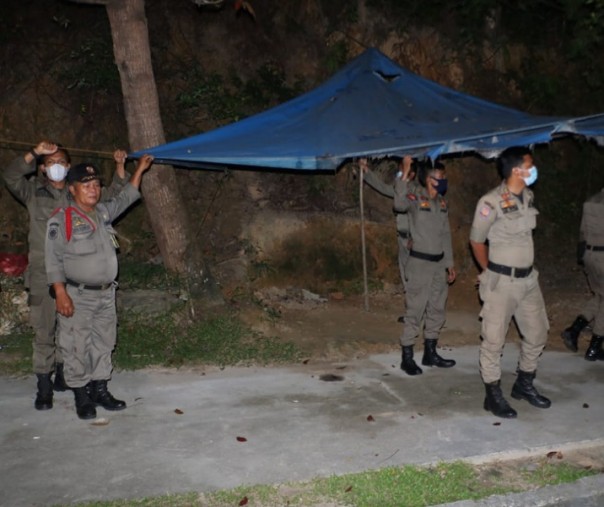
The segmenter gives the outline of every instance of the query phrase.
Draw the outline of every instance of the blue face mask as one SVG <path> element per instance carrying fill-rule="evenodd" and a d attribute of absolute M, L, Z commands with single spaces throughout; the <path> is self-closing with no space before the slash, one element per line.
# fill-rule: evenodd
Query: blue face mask
<path fill-rule="evenodd" d="M 531 166 L 528 170 L 529 170 L 529 174 L 527 177 L 523 177 L 524 183 L 525 181 L 526 186 L 530 186 L 534 184 L 536 181 L 538 177 L 538 172 L 536 167 L 535 166 Z"/>
<path fill-rule="evenodd" d="M 432 180 L 437 182 L 436 184 L 432 183 L 432 186 L 436 189 L 437 193 L 441 195 L 442 197 L 447 192 L 448 186 L 448 180 L 445 178 L 440 179 L 434 178 Z"/>

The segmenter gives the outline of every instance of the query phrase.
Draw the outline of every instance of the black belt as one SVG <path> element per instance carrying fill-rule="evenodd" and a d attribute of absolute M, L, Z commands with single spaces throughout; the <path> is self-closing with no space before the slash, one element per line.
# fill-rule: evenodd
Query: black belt
<path fill-rule="evenodd" d="M 409 254 L 412 257 L 433 262 L 438 262 L 443 259 L 444 255 L 444 253 L 438 254 L 439 255 L 428 254 L 412 250 L 411 250 Z"/>
<path fill-rule="evenodd" d="M 498 264 L 489 261 L 487 266 L 489 270 L 493 271 L 493 272 L 517 278 L 523 278 L 529 276 L 533 269 L 532 266 L 525 268 L 516 268 Z"/>
<path fill-rule="evenodd" d="M 597 251 L 604 251 L 604 246 L 600 246 L 586 245 L 586 249 L 588 250 Z"/>
<path fill-rule="evenodd" d="M 406 239 L 410 238 L 411 237 L 409 232 L 407 231 L 398 231 L 398 234 L 401 238 Z"/>
<path fill-rule="evenodd" d="M 96 285 L 91 285 L 79 283 L 75 281 L 68 279 L 66 279 L 66 283 L 69 285 L 73 286 L 87 290 L 98 290 L 96 291 L 106 290 L 110 288 L 113 284 L 113 282 L 107 283 L 108 284 Z"/>

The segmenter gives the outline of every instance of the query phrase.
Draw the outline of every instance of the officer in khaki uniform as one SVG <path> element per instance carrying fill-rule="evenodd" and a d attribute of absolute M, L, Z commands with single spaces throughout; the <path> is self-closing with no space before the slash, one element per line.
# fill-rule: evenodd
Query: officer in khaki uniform
<path fill-rule="evenodd" d="M 410 240 L 409 221 L 407 213 L 400 213 L 395 213 L 396 217 L 396 222 L 398 249 L 398 264 L 403 288 L 405 288 L 406 282 L 405 268 L 409 255 L 409 244 Z M 363 177 L 365 182 L 382 195 L 394 199 L 394 185 L 385 183 L 375 172 L 369 170 L 366 159 L 361 159 L 359 164 L 363 172 Z M 395 178 L 402 178 L 404 174 L 406 181 L 414 180 L 415 172 L 412 167 L 412 159 L 409 157 L 405 157 L 401 160 L 400 169 Z M 400 318 L 401 322 L 405 319 Z"/>
<path fill-rule="evenodd" d="M 74 392 L 77 415 L 81 418 L 88 419 L 96 417 L 95 405 L 100 405 L 109 410 L 120 410 L 126 408 L 126 403 L 113 397 L 106 387 L 112 371 L 111 355 L 116 343 L 115 279 L 118 271 L 116 250 L 118 246 L 111 223 L 140 197 L 139 188 L 143 172 L 151 165 L 153 157 L 146 155 L 139 160 L 135 172 L 128 183 L 116 197 L 103 203 L 99 203 L 101 187 L 99 171 L 92 164 L 79 164 L 70 170 L 67 182 L 74 201 L 72 206 L 59 210 L 48 220 L 45 256 L 47 276 L 56 298 L 56 309 L 59 315 L 59 345 L 63 356 L 65 380 Z"/>
<path fill-rule="evenodd" d="M 455 366 L 455 361 L 442 358 L 436 351 L 438 337 L 446 318 L 446 304 L 448 293 L 448 284 L 453 283 L 456 275 L 454 268 L 447 202 L 444 197 L 447 189 L 447 182 L 444 165 L 437 163 L 432 167 L 420 166 L 418 173 L 419 183 L 409 182 L 405 174 L 395 182 L 394 208 L 396 212 L 408 214 L 411 239 L 411 247 L 405 268 L 406 282 L 406 309 L 404 330 L 400 340 L 402 351 L 401 369 L 409 375 L 421 374 L 423 370 L 413 360 L 413 348 L 420 331 L 420 324 L 424 318 L 424 351 L 422 362 L 423 366 L 450 367 Z"/>
<path fill-rule="evenodd" d="M 578 351 L 578 338 L 581 331 L 591 322 L 593 334 L 588 348 L 585 354 L 585 359 L 591 361 L 604 360 L 604 353 L 602 346 L 604 339 L 604 188 L 598 193 L 591 197 L 584 203 L 580 231 L 580 239 L 578 252 L 579 262 L 584 265 L 590 287 L 594 294 L 583 309 L 582 314 L 578 316 L 570 327 L 564 330 L 562 337 L 567 347 L 574 352 Z"/>
<path fill-rule="evenodd" d="M 484 409 L 501 418 L 513 418 L 518 415 L 502 395 L 500 384 L 501 372 L 500 361 L 510 320 L 514 317 L 522 336 L 518 374 L 512 390 L 512 398 L 525 399 L 534 406 L 547 409 L 551 404 L 550 400 L 539 394 L 533 385 L 539 357 L 546 343 L 549 326 L 544 302 L 538 281 L 538 272 L 533 268 L 534 252 L 532 232 L 536 225 L 537 210 L 533 207 L 533 194 L 527 187 L 535 182 L 537 174 L 530 151 L 522 147 L 511 147 L 502 152 L 499 161 L 503 182 L 480 199 L 477 205 L 470 235 L 470 243 L 475 257 L 482 270 L 479 276 L 479 292 L 483 305 L 480 315 L 482 319 L 480 358 L 480 371 L 486 390 Z"/>
<path fill-rule="evenodd" d="M 71 201 L 65 181 L 65 177 L 70 168 L 71 158 L 66 149 L 48 141 L 42 141 L 24 155 L 15 158 L 2 174 L 7 187 L 16 198 L 27 207 L 29 217 L 28 250 L 28 265 L 25 280 L 29 293 L 30 323 L 34 331 L 33 348 L 33 370 L 37 377 L 37 391 L 34 407 L 39 410 L 51 409 L 53 405 L 53 391 L 63 391 L 67 388 L 63 376 L 63 362 L 58 348 L 55 343 L 56 325 L 56 316 L 55 303 L 49 294 L 44 262 L 44 246 L 47 220 L 55 209 L 68 206 Z M 109 198 L 116 193 L 127 183 L 122 154 L 125 160 L 125 153 L 118 150 L 113 154 L 117 164 L 111 187 L 103 190 L 103 199 Z M 37 170 L 36 160 L 40 162 L 40 174 L 31 178 L 28 176 Z M 54 370 L 54 383 L 51 378 Z"/>

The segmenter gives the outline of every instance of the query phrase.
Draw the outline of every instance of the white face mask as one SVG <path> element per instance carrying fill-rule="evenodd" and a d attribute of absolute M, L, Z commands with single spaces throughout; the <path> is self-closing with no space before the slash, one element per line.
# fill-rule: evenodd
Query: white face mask
<path fill-rule="evenodd" d="M 51 166 L 46 168 L 46 174 L 48 178 L 52 181 L 56 182 L 60 182 L 64 180 L 66 176 L 68 169 L 64 166 L 56 163 Z"/>

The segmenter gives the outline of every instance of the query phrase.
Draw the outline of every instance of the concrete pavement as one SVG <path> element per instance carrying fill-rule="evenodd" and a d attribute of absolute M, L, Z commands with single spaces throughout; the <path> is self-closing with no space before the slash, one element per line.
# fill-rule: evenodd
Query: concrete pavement
<path fill-rule="evenodd" d="M 248 484 L 285 482 L 405 464 L 423 464 L 462 459 L 476 463 L 546 453 L 551 451 L 604 445 L 604 399 L 602 395 L 604 364 L 584 361 L 580 355 L 545 351 L 535 385 L 554 402 L 549 410 L 541 410 L 509 397 L 519 350 L 509 343 L 504 352 L 502 385 L 508 399 L 520 414 L 517 420 L 500 420 L 481 409 L 484 393 L 477 369 L 478 347 L 447 348 L 440 353 L 459 362 L 453 369 L 424 368 L 424 375 L 409 378 L 399 370 L 399 354 L 383 354 L 336 364 L 310 362 L 285 368 L 232 368 L 201 371 L 151 370 L 116 373 L 110 385 L 113 394 L 129 403 L 126 411 L 111 413 L 99 408 L 97 421 L 81 421 L 74 412 L 72 393 L 56 393 L 54 409 L 40 413 L 33 409 L 35 378 L 0 378 L 0 504 L 7 507 L 52 505 L 104 499 L 131 498 L 194 491 L 208 491 Z M 602 480 L 595 486 L 604 489 Z"/>

